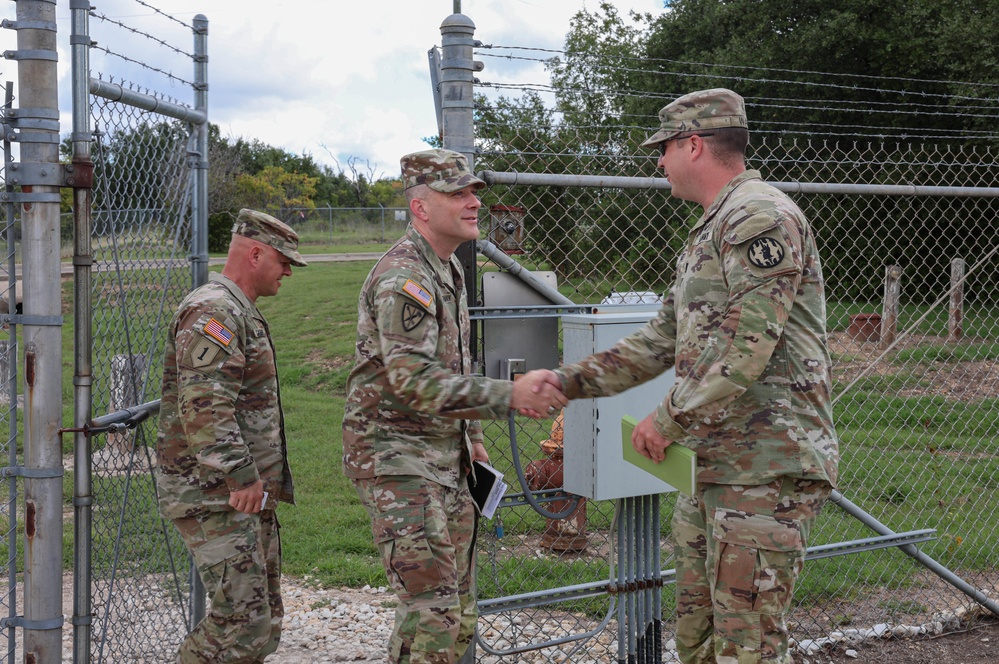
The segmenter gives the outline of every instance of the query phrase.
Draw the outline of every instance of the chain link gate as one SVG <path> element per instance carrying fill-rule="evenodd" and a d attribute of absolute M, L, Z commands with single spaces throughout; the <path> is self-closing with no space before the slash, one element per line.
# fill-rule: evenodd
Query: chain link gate
<path fill-rule="evenodd" d="M 90 17 L 100 22 L 101 42 L 108 56 L 117 56 L 134 35 L 166 45 L 192 67 L 194 82 L 167 75 L 193 92 L 194 107 L 133 86 L 123 79 L 93 78 L 88 67 L 73 71 L 78 82 L 91 90 L 89 109 L 81 109 L 93 125 L 88 154 L 95 167 L 89 225 L 77 223 L 78 246 L 73 263 L 91 265 L 86 274 L 77 274 L 77 315 L 86 331 L 77 335 L 78 382 L 89 393 L 78 393 L 77 420 L 87 408 L 93 417 L 77 437 L 77 454 L 88 461 L 77 469 L 87 480 L 77 483 L 78 497 L 92 496 L 93 509 L 77 508 L 77 523 L 90 524 L 77 536 L 77 575 L 87 572 L 92 582 L 78 584 L 74 614 L 79 621 L 75 634 L 74 662 L 162 662 L 173 658 L 186 631 L 203 615 L 203 590 L 191 565 L 187 550 L 172 525 L 159 517 L 154 472 L 155 419 L 148 416 L 157 410 L 164 349 L 170 321 L 182 297 L 207 278 L 206 229 L 194 230 L 206 219 L 207 119 L 201 109 L 205 104 L 207 20 L 199 16 L 188 26 L 154 9 L 156 15 L 181 26 L 179 35 L 193 36 L 194 54 L 87 8 Z M 164 66 L 142 66 L 165 75 Z M 79 237 L 91 238 L 81 247 Z"/>
<path fill-rule="evenodd" d="M 995 148 L 981 141 L 795 138 L 780 129 L 754 126 L 748 162 L 795 199 L 815 228 L 824 265 L 836 417 L 842 456 L 840 488 L 817 523 L 789 622 L 798 650 L 811 655 L 832 643 L 942 634 L 966 628 L 987 611 L 995 612 L 999 581 L 998 509 L 999 465 L 994 452 L 999 434 L 999 189 L 995 189 L 999 167 Z M 654 118 L 580 126 L 562 122 L 531 94 L 518 115 L 515 104 L 477 98 L 474 147 L 444 144 L 474 155 L 476 171 L 492 185 L 483 192 L 483 233 L 491 242 L 480 244 L 482 277 L 493 271 L 553 273 L 564 301 L 496 307 L 479 297 L 479 330 L 491 319 L 514 318 L 523 322 L 575 312 L 579 306 L 661 295 L 674 277 L 674 258 L 699 210 L 668 195 L 668 184 L 656 173 L 655 156 L 634 148 L 650 131 Z M 584 517 L 556 527 L 531 510 L 521 496 L 512 496 L 479 532 L 479 661 L 496 662 L 514 652 L 533 661 L 611 661 L 618 658 L 615 570 L 615 504 L 589 500 Z M 556 423 L 516 418 L 521 455 L 551 468 L 580 441 L 564 440 L 559 446 Z M 661 661 L 674 661 L 669 523 L 666 517 L 659 527 L 663 587 L 656 594 L 663 612 Z M 492 464 L 512 474 L 510 438 L 501 422 L 485 425 Z M 466 17 L 449 17 L 443 26 L 443 61 L 456 70 L 481 71 L 483 67 L 448 49 L 448 30 Z M 476 55 L 505 60 L 530 60 L 529 48 L 485 46 L 475 41 Z M 671 514 L 674 498 L 668 493 L 655 501 L 662 515 Z M 552 502 L 566 499 L 554 487 L 536 492 Z M 514 210 L 521 229 L 495 219 Z M 453 82 L 459 75 L 445 68 L 434 81 Z M 448 92 L 441 83 L 443 100 L 472 98 Z M 479 360 L 484 363 L 486 348 L 479 333 Z M 612 97 L 613 91 L 574 92 Z M 496 244 L 508 254 L 496 259 Z"/>

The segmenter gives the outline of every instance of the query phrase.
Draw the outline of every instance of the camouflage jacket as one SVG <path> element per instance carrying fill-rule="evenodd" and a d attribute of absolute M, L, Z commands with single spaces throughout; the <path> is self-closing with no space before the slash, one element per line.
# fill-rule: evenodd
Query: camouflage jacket
<path fill-rule="evenodd" d="M 355 365 L 349 377 L 343 428 L 343 470 L 349 478 L 367 478 L 384 475 L 416 475 L 453 488 L 468 471 L 472 442 L 482 442 L 481 418 L 506 418 L 512 397 L 512 382 L 471 375 L 468 343 L 470 327 L 462 269 L 456 257 L 441 261 L 428 243 L 411 225 L 404 236 L 381 258 L 368 275 L 359 297 Z"/>
<path fill-rule="evenodd" d="M 693 448 L 699 456 L 699 482 L 730 484 L 761 484 L 783 476 L 836 481 L 839 448 L 831 413 L 831 365 L 827 346 L 823 278 L 813 233 L 802 212 L 786 195 L 761 181 L 758 171 L 746 171 L 730 181 L 691 230 L 678 260 L 676 280 L 656 318 L 608 350 L 558 370 L 568 397 L 590 397 L 615 394 L 676 367 L 676 383 L 655 412 L 656 429 L 666 438 Z"/>
<path fill-rule="evenodd" d="M 234 282 L 213 272 L 208 283 L 191 292 L 180 305 L 171 327 L 165 351 L 159 431 L 156 447 L 158 465 L 157 482 L 161 514 L 170 519 L 196 515 L 201 510 L 227 510 L 230 491 L 246 488 L 260 478 L 269 494 L 268 505 L 276 505 L 277 501 L 294 502 L 274 351 L 265 319 Z"/>

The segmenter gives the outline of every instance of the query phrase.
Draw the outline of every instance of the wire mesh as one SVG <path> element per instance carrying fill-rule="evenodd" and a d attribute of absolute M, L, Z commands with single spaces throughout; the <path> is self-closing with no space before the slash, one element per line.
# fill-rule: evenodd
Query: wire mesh
<path fill-rule="evenodd" d="M 175 308 L 192 285 L 188 253 L 191 242 L 190 181 L 187 149 L 190 127 L 120 104 L 96 100 L 92 105 L 96 138 L 93 155 L 95 165 L 93 245 L 93 385 L 92 412 L 99 415 L 159 398 L 163 347 Z M 152 468 L 157 424 L 148 420 L 135 430 L 108 434 L 93 440 L 92 479 L 94 498 L 92 545 L 94 626 L 91 652 L 96 661 L 162 662 L 173 656 L 184 634 L 190 594 L 188 553 L 172 525 L 159 518 Z"/>

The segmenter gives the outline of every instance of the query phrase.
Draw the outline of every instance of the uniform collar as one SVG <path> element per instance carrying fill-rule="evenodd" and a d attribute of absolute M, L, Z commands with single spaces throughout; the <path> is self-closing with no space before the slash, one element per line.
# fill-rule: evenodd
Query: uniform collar
<path fill-rule="evenodd" d="M 445 284 L 452 284 L 454 281 L 452 268 L 457 267 L 457 273 L 461 274 L 461 268 L 457 258 L 453 253 L 446 262 L 437 256 L 428 240 L 422 235 L 410 224 L 407 230 L 407 237 L 417 248 L 419 252 L 436 274 L 439 281 Z M 458 284 L 453 284 L 457 288 Z"/>
<path fill-rule="evenodd" d="M 747 169 L 730 180 L 720 191 L 711 205 L 701 217 L 695 225 L 694 229 L 699 228 L 710 221 L 721 209 L 734 191 L 741 185 L 750 180 L 762 180 L 760 172 L 756 170 Z"/>
<path fill-rule="evenodd" d="M 236 283 L 227 277 L 219 273 L 213 272 L 209 274 L 209 283 L 218 283 L 227 288 L 240 303 L 245 308 L 251 311 L 257 311 L 256 307 L 246 296 Z"/>

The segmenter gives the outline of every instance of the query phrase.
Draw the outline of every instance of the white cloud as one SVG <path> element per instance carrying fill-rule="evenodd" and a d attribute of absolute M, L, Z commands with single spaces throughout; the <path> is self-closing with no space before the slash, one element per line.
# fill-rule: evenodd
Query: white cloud
<path fill-rule="evenodd" d="M 332 163 L 327 150 L 343 164 L 352 156 L 380 175 L 395 176 L 401 154 L 426 147 L 422 138 L 438 134 L 426 51 L 441 43 L 440 25 L 453 9 L 453 0 L 382 0 L 363 4 L 306 0 L 153 0 L 147 3 L 178 20 L 174 21 L 132 0 L 103 0 L 97 4 L 97 13 L 158 37 L 187 53 L 193 52 L 193 37 L 178 21 L 190 25 L 197 13 L 209 19 L 209 117 L 226 136 L 256 139 L 298 154 L 309 153 L 321 163 Z M 476 38 L 487 44 L 559 49 L 573 15 L 581 9 L 597 10 L 599 0 L 463 0 L 460 8 L 476 25 Z M 121 42 L 127 58 L 148 62 L 187 81 L 192 80 L 190 59 L 148 40 L 130 38 L 104 20 L 90 19 L 91 29 L 103 46 L 112 50 Z M 153 82 L 148 86 L 189 104 L 191 99 L 184 86 L 114 56 L 93 51 L 93 68 L 118 78 Z M 548 81 L 540 65 L 488 59 L 482 78 L 495 81 Z M 613 0 L 619 11 L 662 12 L 663 0 Z M 69 44 L 69 7 L 60 2 L 57 11 L 60 46 Z M 70 133 L 68 80 L 64 73 L 60 98 L 66 122 L 62 133 Z M 0 6 L 0 17 L 15 18 L 15 2 Z M 63 46 L 59 67 L 65 72 L 70 62 L 68 47 Z M 2 70 L 6 80 L 16 80 L 16 66 L 12 63 Z M 13 31 L 1 31 L 6 48 L 14 48 Z"/>

